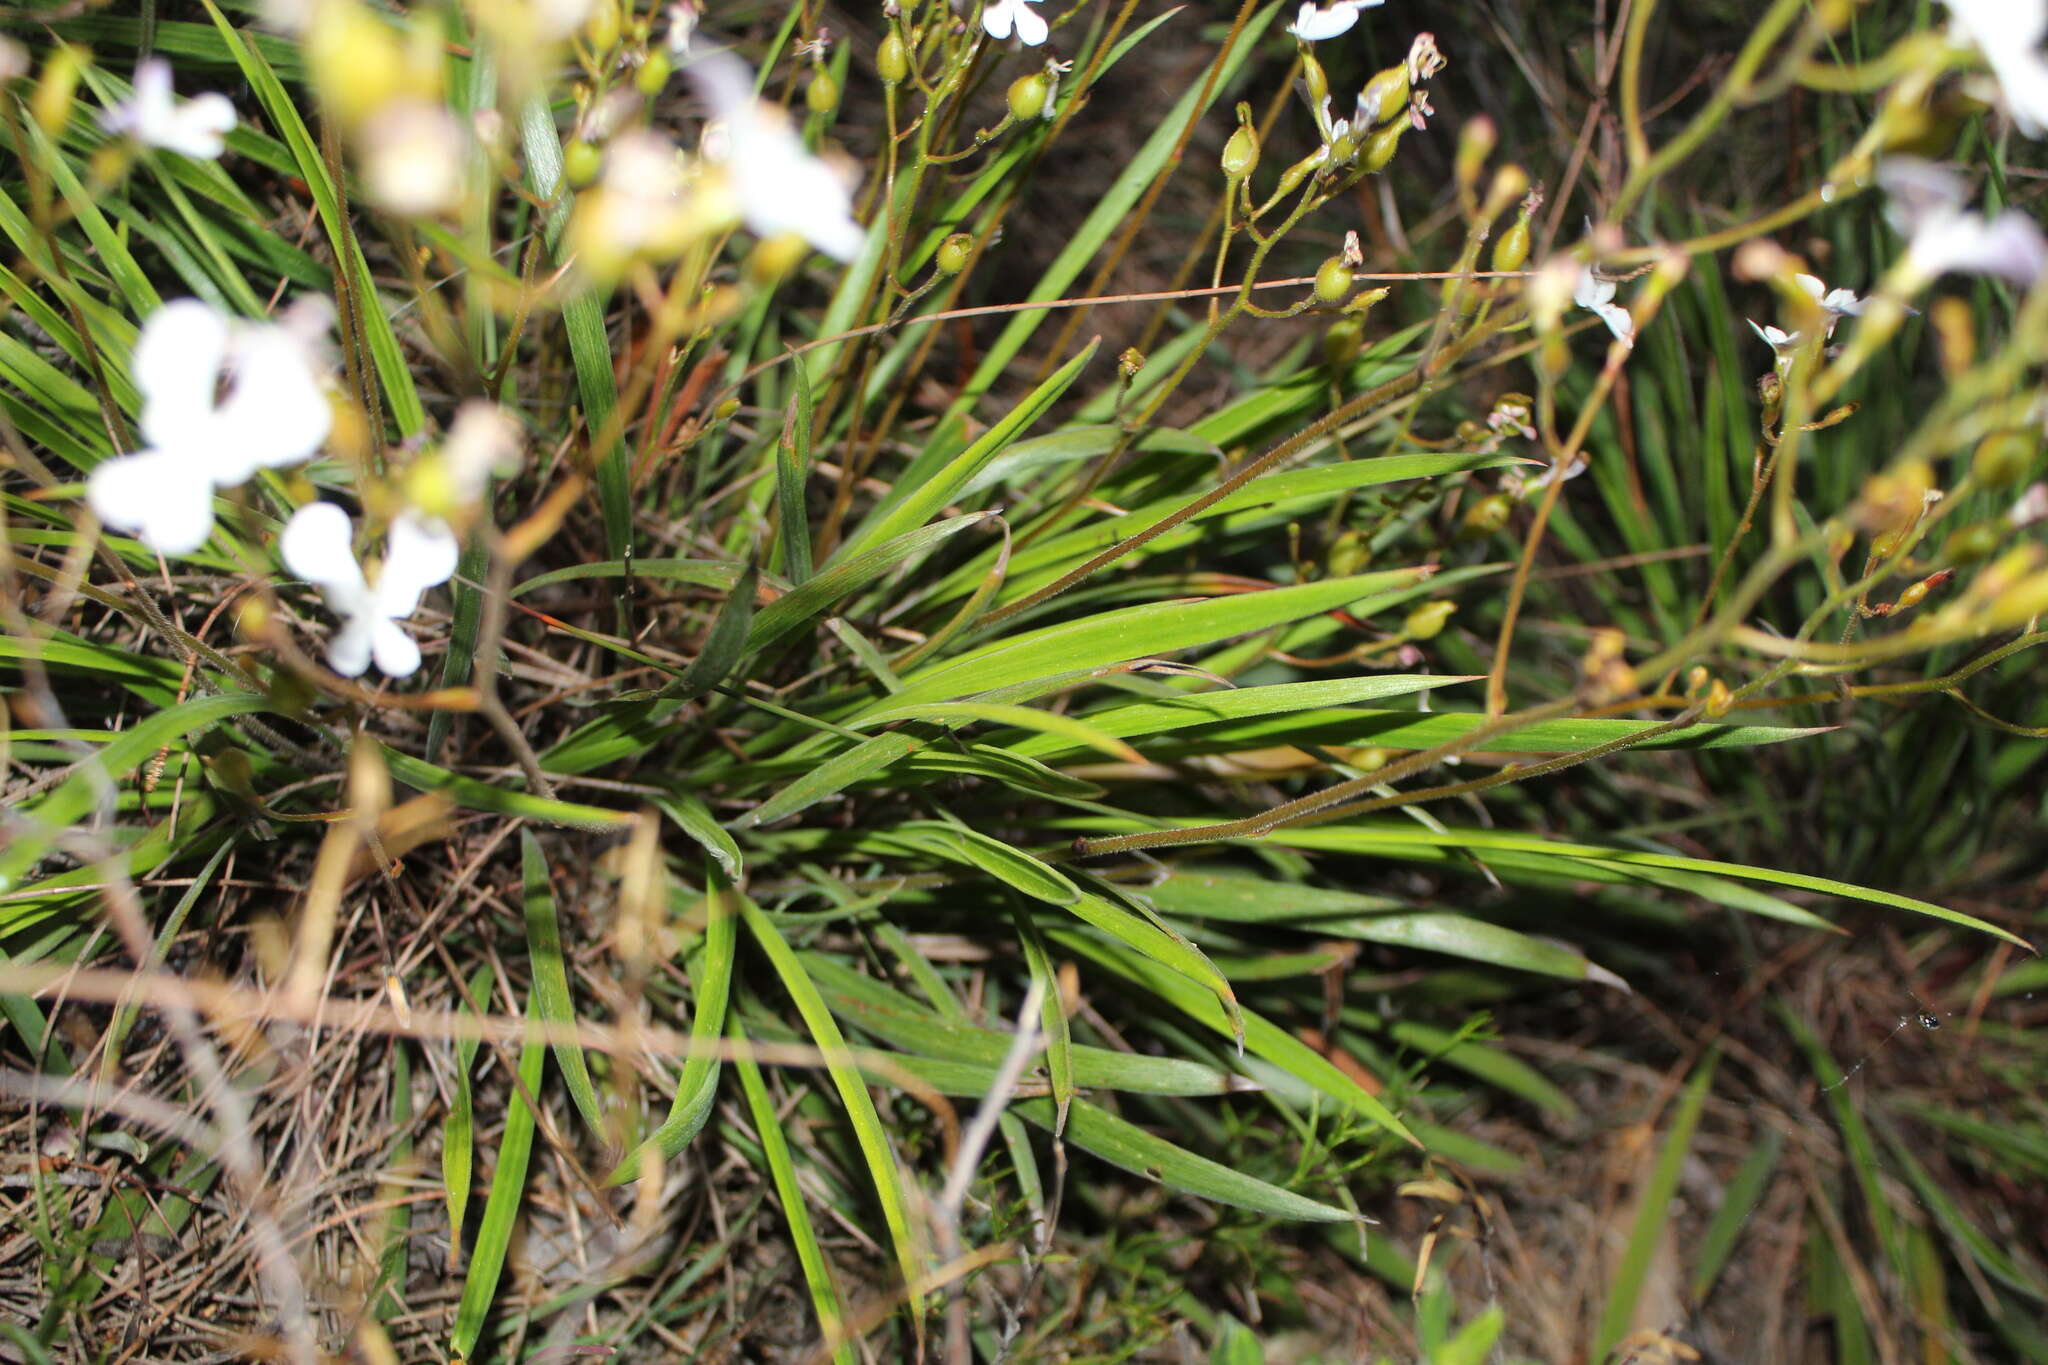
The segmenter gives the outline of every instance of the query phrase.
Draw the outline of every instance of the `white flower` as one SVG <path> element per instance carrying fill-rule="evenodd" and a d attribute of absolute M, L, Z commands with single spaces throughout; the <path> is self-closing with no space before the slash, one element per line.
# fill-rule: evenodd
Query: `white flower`
<path fill-rule="evenodd" d="M 102 462 L 88 477 L 87 499 L 100 520 L 117 529 L 135 531 L 143 542 L 169 556 L 197 551 L 211 531 L 213 489 L 241 484 L 259 468 L 289 465 L 311 458 L 330 430 L 332 413 L 304 331 L 324 331 L 331 315 L 320 299 L 316 317 L 302 314 L 283 323 L 251 323 L 234 319 L 195 299 L 170 302 L 148 318 L 134 349 L 129 370 L 144 399 L 138 426 L 149 448 Z"/>
<path fill-rule="evenodd" d="M 991 37 L 1001 40 L 1009 38 L 1013 30 L 1022 43 L 1033 46 L 1045 43 L 1050 33 L 1046 19 L 1027 7 L 1042 0 L 989 0 L 982 13 L 982 26 Z"/>
<path fill-rule="evenodd" d="M 1794 276 L 1798 286 L 1818 303 L 1828 316 L 1827 327 L 1830 333 L 1841 316 L 1855 316 L 1863 313 L 1864 301 L 1852 291 L 1845 288 L 1827 289 L 1823 281 L 1812 275 L 1801 273 Z"/>
<path fill-rule="evenodd" d="M 373 662 L 388 678 L 408 677 L 421 666 L 421 650 L 399 623 L 412 614 L 425 590 L 452 577 L 460 556 L 456 537 L 442 522 L 407 514 L 399 517 L 390 528 L 384 560 L 373 587 L 351 549 L 351 522 L 339 505 L 320 501 L 300 508 L 288 522 L 279 540 L 279 552 L 289 571 L 320 587 L 328 605 L 344 620 L 327 645 L 327 659 L 337 674 L 356 678 Z"/>
<path fill-rule="evenodd" d="M 2048 32 L 2048 0 L 1945 0 L 1951 16 L 1951 34 L 1981 53 L 1992 70 L 2016 125 L 2027 136 L 2039 138 L 2048 127 L 2048 60 L 2044 60 L 2041 45 Z"/>
<path fill-rule="evenodd" d="M 1898 157 L 1885 160 L 1878 168 L 1878 180 L 1889 196 L 1888 214 L 1894 228 L 1909 239 L 1905 265 L 1918 285 L 1950 271 L 1998 276 L 2028 286 L 2048 272 L 2048 240 L 2037 223 L 2024 211 L 2008 208 L 1992 219 L 1963 209 L 1966 190 L 1962 178 L 1940 166 L 1917 158 Z"/>
<path fill-rule="evenodd" d="M 1601 278 L 1589 267 L 1581 271 L 1573 293 L 1574 304 L 1594 312 L 1604 321 L 1614 337 L 1632 347 L 1635 337 L 1635 325 L 1632 316 L 1624 306 L 1613 302 L 1617 287 L 1615 283 Z"/>
<path fill-rule="evenodd" d="M 1383 4 L 1385 0 L 1333 0 L 1327 7 L 1308 2 L 1302 5 L 1294 22 L 1288 26 L 1287 32 L 1303 42 L 1315 42 L 1339 36 L 1353 28 L 1362 10 Z"/>
<path fill-rule="evenodd" d="M 236 114 L 227 96 L 214 92 L 203 93 L 179 105 L 173 96 L 171 66 L 159 58 L 142 61 L 135 69 L 131 99 L 106 110 L 101 117 L 102 128 L 111 133 L 129 135 L 145 145 L 166 149 L 199 159 L 217 159 L 224 150 L 224 135 L 236 126 Z"/>
<path fill-rule="evenodd" d="M 524 437 L 518 421 L 503 407 L 483 399 L 472 399 L 463 403 L 441 446 L 440 455 L 447 468 L 455 497 L 466 506 L 481 499 L 491 476 L 508 477 L 518 472 Z"/>
<path fill-rule="evenodd" d="M 785 109 L 756 97 L 751 73 L 741 61 L 726 54 L 710 54 L 692 63 L 688 70 L 725 134 L 722 138 L 707 141 L 707 148 L 729 175 L 743 222 L 763 240 L 795 233 L 829 256 L 847 262 L 861 251 L 866 231 L 853 217 L 851 187 L 836 169 L 806 150 Z"/>
<path fill-rule="evenodd" d="M 667 48 L 672 57 L 680 59 L 687 54 L 699 17 L 698 9 L 695 0 L 678 0 L 667 7 L 668 23 L 666 41 Z"/>
<path fill-rule="evenodd" d="M 364 127 L 361 138 L 363 179 L 370 198 L 382 209 L 408 216 L 429 216 L 452 211 L 461 205 L 464 194 L 468 140 L 462 124 L 441 104 L 410 100 L 393 102 L 376 113 Z"/>

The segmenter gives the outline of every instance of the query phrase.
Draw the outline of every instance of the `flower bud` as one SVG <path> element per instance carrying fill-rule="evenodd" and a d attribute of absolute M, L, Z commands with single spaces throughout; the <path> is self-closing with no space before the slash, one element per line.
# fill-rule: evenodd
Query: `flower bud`
<path fill-rule="evenodd" d="M 1733 705 L 1734 700 L 1731 691 L 1722 680 L 1716 678 L 1710 684 L 1705 704 L 1705 713 L 1709 718 L 1718 719 L 1726 715 Z"/>
<path fill-rule="evenodd" d="M 1343 299 L 1351 288 L 1353 281 L 1351 268 L 1341 256 L 1332 256 L 1323 263 L 1315 277 L 1314 293 L 1317 300 L 1326 303 L 1334 303 Z"/>
<path fill-rule="evenodd" d="M 1425 640 L 1434 638 L 1439 635 L 1456 609 L 1456 603 L 1449 600 L 1434 600 L 1420 605 L 1411 611 L 1404 622 L 1403 632 L 1410 640 Z"/>
<path fill-rule="evenodd" d="M 1051 87 L 1043 74 L 1035 73 L 1018 78 L 1008 89 L 1007 102 L 1011 114 L 1020 121 L 1027 122 L 1042 117 L 1046 112 Z"/>
<path fill-rule="evenodd" d="M 48 136 L 56 138 L 68 123 L 78 84 L 87 62 L 87 54 L 72 44 L 60 42 L 54 46 L 44 64 L 42 75 L 31 98 L 31 111 L 37 123 Z"/>
<path fill-rule="evenodd" d="M 1301 52 L 1304 79 L 1310 109 L 1322 117 L 1321 111 L 1330 94 L 1327 76 L 1319 61 L 1313 53 L 1304 48 Z"/>
<path fill-rule="evenodd" d="M 1498 141 L 1498 132 L 1492 119 L 1482 115 L 1469 120 L 1461 129 L 1454 161 L 1454 172 L 1460 185 L 1468 190 L 1475 185 L 1486 160 L 1491 154 Z"/>
<path fill-rule="evenodd" d="M 1127 347 L 1118 355 L 1118 368 L 1120 377 L 1124 383 L 1128 383 L 1135 379 L 1145 366 L 1147 357 L 1137 347 Z"/>
<path fill-rule="evenodd" d="M 635 85 L 640 94 L 650 99 L 654 98 L 664 89 L 673 69 L 669 55 L 663 49 L 654 49 L 649 52 L 636 74 Z"/>
<path fill-rule="evenodd" d="M 935 253 L 934 263 L 940 273 L 948 276 L 957 275 L 966 269 L 971 260 L 974 242 L 970 234 L 962 233 L 953 233 L 943 240 Z"/>
<path fill-rule="evenodd" d="M 1259 161 L 1260 147 L 1256 132 L 1248 122 L 1238 127 L 1227 141 L 1220 157 L 1221 167 L 1227 180 L 1233 184 L 1243 180 L 1254 171 Z"/>
<path fill-rule="evenodd" d="M 2035 461 L 2035 442 L 2031 433 L 2019 430 L 2005 430 L 1991 433 L 1981 440 L 1973 454 L 1972 471 L 1979 482 L 1989 489 L 2000 489 L 2017 485 L 2026 477 Z"/>
<path fill-rule="evenodd" d="M 898 85 L 907 78 L 909 69 L 906 47 L 899 33 L 892 27 L 885 35 L 878 46 L 876 60 L 878 74 L 887 85 Z"/>

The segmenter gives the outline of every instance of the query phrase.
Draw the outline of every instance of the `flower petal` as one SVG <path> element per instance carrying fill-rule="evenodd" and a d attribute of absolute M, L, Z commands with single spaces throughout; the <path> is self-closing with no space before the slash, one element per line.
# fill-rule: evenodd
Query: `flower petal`
<path fill-rule="evenodd" d="M 1016 33 L 1020 41 L 1029 46 L 1043 45 L 1047 40 L 1049 35 L 1049 24 L 1041 15 L 1025 6 L 1030 0 L 1020 0 L 1014 13 Z"/>
<path fill-rule="evenodd" d="M 425 590 L 448 580 L 454 573 L 459 560 L 460 544 L 452 531 L 442 521 L 405 514 L 396 519 L 389 530 L 385 559 L 373 597 L 375 614 L 389 618 L 401 618 L 412 614 Z"/>
<path fill-rule="evenodd" d="M 240 483 L 260 467 L 274 467 L 300 463 L 315 454 L 331 429 L 332 413 L 323 387 L 298 339 L 280 326 L 251 323 L 235 337 L 230 389 L 215 412 L 210 442 L 215 481 L 224 487 Z"/>
<path fill-rule="evenodd" d="M 398 622 L 388 619 L 372 619 L 368 629 L 372 654 L 379 670 L 388 677 L 396 679 L 410 676 L 418 670 L 423 659 L 419 646 Z"/>
<path fill-rule="evenodd" d="M 1018 0 L 992 0 L 982 12 L 982 23 L 985 30 L 990 36 L 999 40 L 1007 39 L 1011 34 Z"/>
<path fill-rule="evenodd" d="M 87 481 L 87 500 L 97 516 L 110 527 L 134 532 L 142 542 L 166 555 L 190 554 L 204 545 L 213 525 L 212 485 L 203 468 L 185 454 L 172 451 L 148 451 L 104 461 L 93 469 Z"/>
<path fill-rule="evenodd" d="M 325 652 L 329 665 L 340 677 L 355 678 L 365 672 L 371 660 L 378 618 L 370 616 L 350 616 L 330 639 Z"/>
<path fill-rule="evenodd" d="M 158 145 L 196 159 L 218 159 L 225 149 L 224 136 L 235 128 L 237 120 L 233 105 L 225 95 L 215 92 L 206 92 L 192 98 L 179 108 L 161 131 Z"/>
<path fill-rule="evenodd" d="M 231 326 L 228 316 L 196 298 L 174 300 L 153 312 L 145 322 L 130 359 L 130 372 L 144 399 L 139 426 L 151 444 L 161 448 L 203 450 L 210 443 L 215 391 L 228 358 Z"/>
<path fill-rule="evenodd" d="M 315 502 L 298 509 L 287 523 L 278 541 L 279 555 L 288 569 L 298 577 L 320 586 L 334 589 L 345 598 L 362 592 L 366 583 L 352 547 L 352 525 L 344 509 L 330 502 Z"/>

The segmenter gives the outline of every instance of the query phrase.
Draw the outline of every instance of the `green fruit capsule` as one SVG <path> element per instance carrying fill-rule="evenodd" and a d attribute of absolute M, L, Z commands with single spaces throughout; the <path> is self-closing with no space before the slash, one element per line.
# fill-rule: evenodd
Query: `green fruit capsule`
<path fill-rule="evenodd" d="M 1382 171 L 1393 159 L 1401 137 L 1409 125 L 1405 120 L 1397 120 L 1375 131 L 1367 143 L 1362 162 L 1369 172 Z"/>
<path fill-rule="evenodd" d="M 1956 564 L 1971 564 L 1987 559 L 1997 551 L 2003 540 L 2004 526 L 1997 521 L 1982 521 L 1958 529 L 1948 537 L 1943 550 L 1943 557 Z"/>
<path fill-rule="evenodd" d="M 575 139 L 564 150 L 564 174 L 573 188 L 583 188 L 595 181 L 602 169 L 603 154 L 594 144 L 582 139 Z"/>
<path fill-rule="evenodd" d="M 1256 132 L 1249 125 L 1240 125 L 1227 141 L 1220 158 L 1221 167 L 1227 180 L 1234 183 L 1243 180 L 1254 171 L 1259 161 L 1260 148 Z"/>
<path fill-rule="evenodd" d="M 815 114 L 829 114 L 838 107 L 840 96 L 839 84 L 829 71 L 818 69 L 806 87 L 805 96 L 807 107 Z"/>
<path fill-rule="evenodd" d="M 899 33 L 892 28 L 883 38 L 878 46 L 876 61 L 878 74 L 885 83 L 892 85 L 899 84 L 907 78 L 909 67 L 906 47 Z"/>
<path fill-rule="evenodd" d="M 1332 256 L 1323 263 L 1316 274 L 1314 289 L 1316 299 L 1325 303 L 1337 303 L 1347 295 L 1353 284 L 1352 270 L 1340 256 Z"/>
<path fill-rule="evenodd" d="M 1409 613 L 1404 624 L 1404 633 L 1412 640 L 1425 640 L 1434 638 L 1441 633 L 1449 619 L 1456 611 L 1456 603 L 1448 600 L 1437 600 L 1422 604 Z"/>
<path fill-rule="evenodd" d="M 1359 103 L 1368 124 L 1378 125 L 1405 113 L 1411 88 L 1408 70 L 1403 64 L 1383 70 L 1371 78 L 1360 93 Z"/>
<path fill-rule="evenodd" d="M 1357 530 L 1347 530 L 1337 537 L 1327 554 L 1327 568 L 1333 577 L 1348 577 L 1361 571 L 1370 561 L 1370 547 L 1365 537 Z"/>
<path fill-rule="evenodd" d="M 586 38 L 595 52 L 607 53 L 617 46 L 621 35 L 622 20 L 615 0 L 598 0 L 591 8 L 584 32 Z"/>
<path fill-rule="evenodd" d="M 1011 84 L 1007 93 L 1007 101 L 1010 112 L 1016 119 L 1027 122 L 1041 117 L 1045 114 L 1050 93 L 1049 83 L 1043 74 L 1034 73 L 1020 78 Z"/>
<path fill-rule="evenodd" d="M 1519 218 L 1502 233 L 1494 245 L 1491 264 L 1494 270 L 1506 272 L 1519 270 L 1527 261 L 1531 245 L 1531 235 L 1527 217 Z"/>
<path fill-rule="evenodd" d="M 939 246 L 935 255 L 935 264 L 938 271 L 947 276 L 956 275 L 965 270 L 970 262 L 974 243 L 972 237 L 965 233 L 955 233 L 944 239 Z"/>
<path fill-rule="evenodd" d="M 1504 494 L 1497 493 L 1477 500 L 1466 512 L 1463 519 L 1463 532 L 1467 537 L 1476 538 L 1492 534 L 1505 526 L 1512 512 L 1513 501 Z"/>
<path fill-rule="evenodd" d="M 1342 317 L 1328 328 L 1323 337 L 1323 355 L 1325 363 L 1334 370 L 1343 371 L 1358 357 L 1363 347 L 1363 325 L 1356 317 Z"/>
<path fill-rule="evenodd" d="M 651 99 L 658 95 L 665 87 L 672 72 L 671 60 L 666 52 L 660 49 L 650 51 L 635 76 L 635 86 L 643 96 Z"/>
<path fill-rule="evenodd" d="M 1984 438 L 1976 448 L 1973 459 L 1973 473 L 1985 487 L 1996 489 L 2017 485 L 2026 477 L 2035 459 L 2036 445 L 2031 433 L 2017 430 L 1993 432 Z"/>

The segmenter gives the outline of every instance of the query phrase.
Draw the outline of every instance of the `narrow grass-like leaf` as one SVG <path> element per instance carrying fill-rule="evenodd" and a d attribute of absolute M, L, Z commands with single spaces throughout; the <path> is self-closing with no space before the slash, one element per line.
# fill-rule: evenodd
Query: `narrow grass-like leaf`
<path fill-rule="evenodd" d="M 1777 1168 L 1784 1141 L 1782 1133 L 1775 1129 L 1766 1129 L 1760 1144 L 1748 1155 L 1723 1190 L 1722 1199 L 1695 1251 L 1689 1292 L 1693 1303 L 1703 1303 L 1712 1289 Z"/>
<path fill-rule="evenodd" d="M 459 775 L 381 745 L 380 754 L 395 779 L 422 792 L 442 792 L 460 808 L 514 816 L 546 824 L 601 830 L 621 828 L 633 822 L 633 813 L 549 799 L 528 793 L 493 786 Z"/>
<path fill-rule="evenodd" d="M 756 612 L 747 642 L 751 650 L 770 646 L 806 624 L 843 598 L 905 562 L 963 530 L 988 520 L 987 514 L 972 514 L 921 527 L 856 554 L 835 555 L 829 566 L 808 581 Z"/>
<path fill-rule="evenodd" d="M 853 728 L 869 728 L 889 722 L 921 720 L 943 723 L 983 723 L 1005 725 L 1054 737 L 1068 747 L 1092 748 L 1127 762 L 1142 762 L 1144 757 L 1131 747 L 1082 720 L 1055 712 L 1013 705 L 956 701 L 910 705 L 860 717 Z"/>
<path fill-rule="evenodd" d="M 819 763 L 816 767 L 731 823 L 733 829 L 744 829 L 780 820 L 841 792 L 850 785 L 876 774 L 920 748 L 922 741 L 896 732 L 872 737 Z"/>
<path fill-rule="evenodd" d="M 791 366 L 792 391 L 784 419 L 784 428 L 777 446 L 776 472 L 777 512 L 782 553 L 780 568 L 792 586 L 799 586 L 813 576 L 812 556 L 806 492 L 812 460 L 812 401 L 806 366 Z"/>
<path fill-rule="evenodd" d="M 836 1088 L 875 1187 L 904 1284 L 904 1292 L 913 1320 L 922 1321 L 925 1297 L 920 1288 L 924 1258 L 915 1239 L 899 1167 L 886 1132 L 857 1067 L 852 1063 L 841 1031 L 801 963 L 768 916 L 744 896 L 736 894 L 739 910 L 754 938 L 765 952 L 823 1056 L 822 1060 Z"/>
<path fill-rule="evenodd" d="M 1691 1147 L 1692 1137 L 1718 1065 L 1719 1052 L 1711 1052 L 1697 1068 L 1673 1114 L 1655 1165 L 1641 1189 L 1635 1218 L 1608 1296 L 1592 1356 L 1604 1360 L 1628 1329 L 1671 1214 L 1681 1172 Z"/>
<path fill-rule="evenodd" d="M 756 1131 L 810 1294 L 824 1340 L 835 1343 L 832 1358 L 841 1365 L 854 1365 L 853 1348 L 843 1329 L 844 1316 L 838 1292 L 804 1200 L 790 1146 L 782 1128 L 783 1120 L 767 1091 L 762 1075 L 746 1044 L 746 1037 L 736 1017 L 728 1021 L 728 1035 L 738 1047 L 734 1062 Z"/>
<path fill-rule="evenodd" d="M 742 880 L 744 863 L 741 851 L 728 833 L 718 825 L 707 805 L 699 797 L 686 793 L 667 793 L 650 799 L 683 832 L 715 859 L 725 874 L 735 882 Z"/>
<path fill-rule="evenodd" d="M 661 688 L 657 695 L 666 700 L 693 701 L 725 681 L 737 666 L 744 651 L 754 613 L 758 576 L 756 568 L 749 566 L 739 576 L 706 635 L 698 656 L 683 672 Z"/>
<path fill-rule="evenodd" d="M 518 1070 L 521 1086 L 510 1093 L 494 1171 L 449 1338 L 450 1354 L 463 1360 L 472 1356 L 495 1297 L 505 1259 L 522 1207 L 536 1121 L 525 1095 L 539 1093 L 548 1051 L 543 1043 L 531 1042 L 522 1047 Z M 539 1018 L 529 1002 L 529 1018 Z"/>
<path fill-rule="evenodd" d="M 563 953 L 556 902 L 550 885 L 547 864 L 538 842 L 529 829 L 520 830 L 524 919 L 532 972 L 532 1012 L 550 1024 L 572 1028 L 578 1022 Z M 594 1088 L 582 1048 L 571 1039 L 554 1043 L 554 1055 L 571 1097 L 592 1135 L 602 1141 L 608 1140 L 601 1102 Z"/>
<path fill-rule="evenodd" d="M 692 961 L 693 1006 L 689 1049 L 666 1119 L 635 1153 L 610 1174 L 607 1183 L 617 1184 L 641 1174 L 641 1155 L 657 1154 L 660 1160 L 672 1159 L 693 1141 L 708 1120 L 716 1094 L 721 1068 L 717 1042 L 726 1027 L 737 946 L 737 921 L 731 883 L 721 878 L 716 864 L 707 867 L 707 889 L 704 903 L 707 920 L 702 947 Z"/>
<path fill-rule="evenodd" d="M 82 768 L 37 802 L 13 812 L 19 821 L 8 848 L 0 852 L 0 886 L 13 886 L 42 855 L 55 837 L 76 823 L 94 806 L 100 782 L 118 783 L 126 774 L 149 760 L 158 750 L 233 717 L 271 711 L 276 705 L 266 696 L 247 692 L 197 697 L 167 707 L 135 724 L 85 762 L 93 768 Z"/>
<path fill-rule="evenodd" d="M 1068 1111 L 1064 1134 L 1067 1141 L 1118 1168 L 1195 1197 L 1288 1220 L 1308 1222 L 1356 1222 L 1356 1217 L 1347 1210 L 1302 1196 L 1193 1153 L 1132 1124 L 1083 1099 L 1076 1099 Z M 1029 1122 L 1054 1132 L 1058 1111 L 1049 1099 L 1017 1100 L 1011 1108 Z"/>
<path fill-rule="evenodd" d="M 1780 869 L 1674 855 L 1585 845 L 1505 832 L 1459 829 L 1441 833 L 1389 822 L 1335 828 L 1283 830 L 1269 837 L 1297 847 L 1376 852 L 1407 844 L 1478 850 L 1524 851 L 1625 869 L 1646 868 L 1699 872 L 1832 895 L 1910 911 L 1985 933 L 2034 951 L 2027 941 L 1983 920 L 1922 901 L 1873 888 Z"/>
<path fill-rule="evenodd" d="M 1242 1046 L 1305 1084 L 1412 1144 L 1422 1146 L 1415 1134 L 1378 1099 L 1332 1063 L 1254 1011 L 1245 1008 L 1242 1012 Z M 1107 969 L 1153 992 L 1182 1013 L 1230 1038 L 1237 1035 L 1217 998 L 1182 978 L 1119 946 L 1105 944 L 1065 930 L 1052 929 L 1049 936 Z"/>
<path fill-rule="evenodd" d="M 1023 431 L 1029 428 L 1065 393 L 1093 355 L 1099 341 L 1097 337 L 961 453 L 941 468 L 924 475 L 908 472 L 856 532 L 840 548 L 834 559 L 852 556 L 863 547 L 882 543 L 923 525 L 958 496 L 962 488 Z"/>
<path fill-rule="evenodd" d="M 889 707 L 944 700 L 1167 652 L 1181 652 L 1341 608 L 1363 615 L 1373 610 L 1378 599 L 1425 581 L 1428 569 L 1403 569 L 1246 593 L 1131 607 L 1046 627 L 993 643 L 913 674 L 904 691 L 886 702 Z"/>
<path fill-rule="evenodd" d="M 481 1040 L 463 1037 L 455 1042 L 454 1093 L 442 1128 L 441 1147 L 442 1176 L 450 1229 L 450 1262 L 451 1268 L 459 1251 L 473 1181 L 474 1117 L 471 1075 Z M 483 1005 L 489 1001 L 493 970 L 487 961 L 476 970 L 469 982 L 469 998 Z M 475 1017 L 466 1002 L 460 1008 L 463 1014 Z"/>

